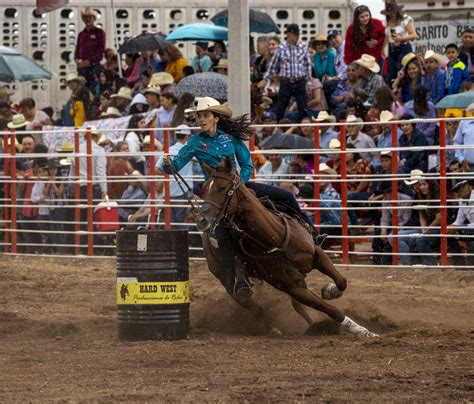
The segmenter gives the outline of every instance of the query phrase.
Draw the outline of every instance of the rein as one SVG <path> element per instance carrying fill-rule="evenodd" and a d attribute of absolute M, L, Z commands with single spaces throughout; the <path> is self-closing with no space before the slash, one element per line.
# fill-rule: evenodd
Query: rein
<path fill-rule="evenodd" d="M 194 215 L 196 216 L 200 214 L 200 209 L 199 204 L 197 200 L 194 195 L 193 191 L 188 184 L 181 175 L 181 174 L 174 169 L 173 165 L 170 165 L 171 172 L 174 177 L 176 182 L 190 204 Z M 184 189 L 182 184 L 184 184 L 187 190 Z"/>

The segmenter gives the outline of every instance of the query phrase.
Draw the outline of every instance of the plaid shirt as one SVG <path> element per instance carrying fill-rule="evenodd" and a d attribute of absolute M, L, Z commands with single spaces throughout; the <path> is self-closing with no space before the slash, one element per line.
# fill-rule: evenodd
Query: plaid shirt
<path fill-rule="evenodd" d="M 272 58 L 268 69 L 264 76 L 264 80 L 269 80 L 269 78 L 275 75 L 279 67 L 279 77 L 305 79 L 308 81 L 311 80 L 312 72 L 312 66 L 308 48 L 303 42 L 298 42 L 295 46 L 289 45 L 286 40 L 282 45 L 281 43 Z"/>

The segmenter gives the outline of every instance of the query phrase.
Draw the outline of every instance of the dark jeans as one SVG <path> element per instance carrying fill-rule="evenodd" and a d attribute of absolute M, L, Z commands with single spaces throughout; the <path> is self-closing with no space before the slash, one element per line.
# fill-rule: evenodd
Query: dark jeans
<path fill-rule="evenodd" d="M 66 208 L 61 208 L 50 209 L 49 218 L 50 222 L 51 238 L 52 248 L 56 253 L 61 254 L 66 254 L 69 252 L 69 248 L 65 246 L 68 242 L 68 236 L 66 232 L 68 227 L 66 223 L 64 223 L 66 220 Z M 55 223 L 60 222 L 62 223 Z"/>
<path fill-rule="evenodd" d="M 172 207 L 171 210 L 171 222 L 174 223 L 182 223 L 186 222 L 187 211 L 187 207 Z M 174 204 L 178 204 L 180 205 L 187 201 L 187 199 L 185 195 L 181 195 L 183 196 L 179 196 L 175 197 L 175 196 L 171 197 L 172 200 L 177 200 Z M 183 228 L 180 226 L 175 226 L 178 228 Z"/>
<path fill-rule="evenodd" d="M 391 44 L 389 45 L 388 66 L 387 82 L 391 84 L 391 81 L 396 79 L 398 73 L 402 66 L 401 62 L 404 56 L 412 51 L 412 47 L 410 43 L 404 42 L 399 46 L 395 46 Z"/>
<path fill-rule="evenodd" d="M 306 84 L 305 79 L 291 83 L 289 80 L 285 80 L 281 79 L 280 86 L 278 97 L 277 105 L 275 109 L 275 113 L 278 120 L 282 119 L 292 96 L 295 98 L 297 104 L 299 116 L 302 118 L 309 115 L 308 109 L 308 98 L 305 85 Z"/>

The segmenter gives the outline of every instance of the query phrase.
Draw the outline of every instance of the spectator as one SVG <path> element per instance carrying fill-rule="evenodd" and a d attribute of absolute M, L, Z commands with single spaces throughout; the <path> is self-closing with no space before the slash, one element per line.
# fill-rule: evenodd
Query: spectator
<path fill-rule="evenodd" d="M 257 52 L 259 56 L 256 59 L 253 66 L 254 70 L 252 81 L 253 82 L 257 83 L 262 80 L 269 66 L 272 56 L 269 49 L 268 36 L 259 36 L 257 39 Z"/>
<path fill-rule="evenodd" d="M 31 202 L 34 204 L 39 205 L 37 209 L 37 214 L 34 218 L 35 223 L 30 224 L 34 226 L 34 230 L 38 230 L 39 240 L 42 247 L 32 246 L 29 247 L 40 253 L 47 254 L 50 246 L 49 211 L 48 201 L 47 198 L 49 193 L 48 174 L 46 166 L 39 166 L 37 169 L 37 182 L 34 183 L 31 193 Z"/>
<path fill-rule="evenodd" d="M 148 86 L 144 91 L 143 93 L 149 106 L 149 111 L 152 111 L 161 107 L 160 98 L 161 92 L 161 88 L 158 86 Z"/>
<path fill-rule="evenodd" d="M 425 84 L 429 90 L 430 94 L 430 100 L 434 105 L 438 102 L 444 97 L 445 87 L 445 71 L 441 67 L 442 61 L 442 57 L 429 49 L 425 54 L 424 59 L 424 63 L 426 72 L 425 79 Z"/>
<path fill-rule="evenodd" d="M 142 60 L 139 53 L 132 54 L 125 54 L 125 61 L 126 67 L 123 73 L 124 78 L 126 78 L 126 82 L 129 87 L 132 88 L 139 82 L 141 73 L 140 68 L 141 70 Z"/>
<path fill-rule="evenodd" d="M 177 99 L 172 93 L 168 92 L 164 92 L 160 94 L 160 107 L 157 112 L 157 118 L 156 127 L 164 127 L 165 125 L 170 126 L 177 106 Z M 154 136 L 163 143 L 163 131 L 157 131 Z M 170 138 L 172 142 L 170 143 L 174 143 L 174 139 Z"/>
<path fill-rule="evenodd" d="M 375 136 L 374 140 L 376 144 L 378 149 L 383 149 L 392 147 L 392 125 L 384 123 L 386 124 L 380 124 L 381 128 L 381 132 L 379 135 Z M 388 122 L 397 119 L 390 111 L 383 111 L 380 113 L 379 122 Z M 397 126 L 397 143 L 400 136 L 401 136 L 401 131 Z"/>
<path fill-rule="evenodd" d="M 274 186 L 278 186 L 279 180 L 287 178 L 287 175 L 289 171 L 289 166 L 281 154 L 268 154 L 267 157 L 268 161 L 261 167 L 256 176 L 258 180 Z"/>
<path fill-rule="evenodd" d="M 353 89 L 359 86 L 361 82 L 358 72 L 358 64 L 352 63 L 347 66 L 346 71 L 346 78 L 339 81 L 337 86 L 335 90 L 331 96 L 331 104 L 334 109 L 337 116 L 341 116 L 344 115 L 347 107 L 347 102 L 353 95 Z"/>
<path fill-rule="evenodd" d="M 195 45 L 195 50 L 196 54 L 191 61 L 191 65 L 196 73 L 207 72 L 211 70 L 212 66 L 212 62 L 207 52 L 208 50 L 208 42 L 197 42 Z"/>
<path fill-rule="evenodd" d="M 142 74 L 146 72 L 151 76 L 154 73 L 159 72 L 163 72 L 165 67 L 164 65 L 158 56 L 156 51 L 152 50 L 148 50 L 150 51 L 145 51 L 141 52 L 141 57 L 142 63 L 140 69 L 140 73 Z"/>
<path fill-rule="evenodd" d="M 12 120 L 6 125 L 10 129 L 15 130 L 15 135 L 18 142 L 18 143 L 22 143 L 22 140 L 25 135 L 23 134 L 27 129 L 29 122 L 24 118 L 26 117 L 22 114 L 17 114 L 13 115 Z M 29 135 L 34 138 L 36 145 L 36 137 L 33 135 Z"/>
<path fill-rule="evenodd" d="M 128 182 L 124 182 L 123 179 L 131 174 L 134 170 L 129 161 L 129 156 L 123 155 L 117 155 L 114 153 L 129 153 L 128 143 L 124 142 L 119 142 L 114 146 L 112 155 L 109 158 L 107 164 L 107 186 L 108 194 L 111 199 L 119 199 L 128 186 Z"/>
<path fill-rule="evenodd" d="M 268 37 L 268 46 L 270 55 L 273 56 L 281 43 L 280 37 L 276 35 L 273 35 Z"/>
<path fill-rule="evenodd" d="M 147 153 L 150 149 L 150 142 L 151 140 L 149 135 L 148 135 L 144 137 L 142 144 L 142 152 Z M 150 162 L 149 157 L 151 156 L 146 156 L 144 173 L 145 177 L 150 175 Z M 163 146 L 158 140 L 154 139 L 155 152 L 159 152 L 163 151 Z"/>
<path fill-rule="evenodd" d="M 378 89 L 384 85 L 383 78 L 378 74 L 380 71 L 380 67 L 373 56 L 367 54 L 363 54 L 361 58 L 356 60 L 355 62 L 358 66 L 358 74 L 362 81 L 360 87 L 368 96 L 367 102 L 372 105 L 375 100 L 375 93 Z"/>
<path fill-rule="evenodd" d="M 101 114 L 100 117 L 103 119 L 116 119 L 122 117 L 122 115 L 118 109 L 114 107 L 108 107 L 106 111 Z"/>
<path fill-rule="evenodd" d="M 454 141 L 456 133 L 457 130 L 459 125 L 459 121 L 446 121 L 446 145 L 448 146 L 452 146 L 455 144 Z M 460 164 L 456 157 L 456 150 L 454 149 L 447 149 L 446 154 L 446 158 L 447 162 L 451 162 L 454 161 L 460 165 Z"/>
<path fill-rule="evenodd" d="M 413 18 L 403 13 L 404 5 L 397 5 L 395 0 L 385 0 L 385 9 L 380 12 L 386 16 L 386 36 L 388 39 L 389 50 L 388 55 L 388 76 L 387 78 L 389 83 L 397 77 L 397 74 L 402 67 L 401 62 L 404 56 L 412 51 L 412 47 L 410 42 L 417 39 Z"/>
<path fill-rule="evenodd" d="M 474 77 L 474 29 L 470 28 L 466 28 L 462 33 L 461 40 L 462 38 L 462 45 L 460 49 L 459 58 L 466 66 L 470 74 L 472 80 Z"/>
<path fill-rule="evenodd" d="M 109 70 L 117 74 L 119 69 L 118 68 L 118 56 L 114 49 L 110 48 L 106 48 L 104 54 L 105 62 L 102 66 L 107 70 Z"/>
<path fill-rule="evenodd" d="M 319 81 L 323 83 L 332 78 L 337 77 L 335 66 L 335 54 L 332 50 L 328 49 L 329 43 L 326 36 L 321 34 L 317 34 L 316 39 L 312 42 L 312 46 L 315 50 L 313 60 L 313 64 L 314 70 Z"/>
<path fill-rule="evenodd" d="M 108 91 L 104 91 L 104 92 L 100 94 L 99 98 L 98 107 L 98 111 L 96 111 L 100 114 L 104 112 L 110 107 L 112 106 L 111 95 L 112 94 Z"/>
<path fill-rule="evenodd" d="M 228 60 L 226 59 L 220 59 L 217 65 L 213 67 L 213 69 L 216 73 L 221 74 L 227 76 L 228 74 Z"/>
<path fill-rule="evenodd" d="M 403 68 L 398 73 L 397 77 L 392 85 L 392 89 L 397 96 L 401 97 L 402 102 L 405 103 L 413 99 L 415 89 L 425 81 L 425 75 L 422 62 L 418 56 L 413 53 L 406 54 L 402 60 Z"/>
<path fill-rule="evenodd" d="M 360 123 L 364 122 L 359 118 L 353 115 L 349 115 L 346 120 L 347 126 L 346 128 L 348 136 L 347 139 L 347 144 L 353 145 L 355 149 L 374 149 L 376 148 L 374 140 L 369 136 L 361 131 L 362 127 Z M 374 167 L 380 165 L 377 151 L 372 152 L 362 151 L 357 153 L 359 153 L 361 158 L 367 161 Z"/>
<path fill-rule="evenodd" d="M 186 125 L 181 125 L 176 128 L 175 136 L 176 138 L 176 143 L 169 148 L 169 154 L 175 156 L 185 146 L 191 134 L 190 128 Z M 187 201 L 187 193 L 183 193 L 183 191 L 175 180 L 170 180 L 170 194 L 172 201 L 172 205 L 181 205 Z M 186 221 L 187 209 L 186 207 L 175 206 L 171 208 L 171 222 L 175 224 L 178 223 L 183 223 Z M 178 172 L 186 181 L 191 189 L 193 189 L 193 182 L 192 178 L 193 174 L 193 162 L 190 161 Z M 163 160 L 165 156 L 162 155 L 156 164 L 158 175 L 165 175 Z M 157 187 L 157 192 L 160 193 L 160 187 Z M 181 226 L 175 226 L 179 228 Z"/>
<path fill-rule="evenodd" d="M 331 47 L 335 53 L 335 65 L 337 76 L 337 81 L 346 79 L 346 64 L 344 61 L 344 45 L 340 30 L 331 30 L 327 38 L 329 43 Z"/>
<path fill-rule="evenodd" d="M 105 69 L 106 68 L 101 68 L 99 71 L 94 91 L 94 95 L 95 99 L 99 99 L 100 95 L 105 91 L 110 92 L 116 75 L 113 71 Z"/>
<path fill-rule="evenodd" d="M 415 150 L 400 150 L 400 160 L 399 165 L 404 168 L 405 172 L 409 172 L 415 169 L 419 169 L 426 173 L 428 166 L 428 152 L 424 150 L 424 146 L 428 146 L 427 140 L 423 133 L 419 132 L 417 129 L 417 124 L 408 121 L 413 119 L 413 116 L 405 114 L 399 119 L 407 122 L 400 123 L 400 127 L 403 133 L 399 139 L 399 147 L 404 148 L 415 148 Z"/>
<path fill-rule="evenodd" d="M 265 74 L 263 80 L 259 82 L 259 87 L 263 89 L 270 78 L 275 75 L 278 68 L 281 82 L 280 86 L 277 105 L 275 111 L 278 121 L 282 118 L 292 96 L 294 96 L 296 100 L 300 117 L 305 117 L 308 113 L 308 99 L 305 84 L 311 79 L 312 69 L 308 48 L 304 43 L 299 41 L 299 35 L 300 33 L 298 24 L 289 24 L 286 30 L 287 41 L 280 45 L 271 60 L 268 70 Z"/>
<path fill-rule="evenodd" d="M 277 124 L 277 118 L 274 112 L 270 111 L 266 111 L 261 115 L 262 124 L 266 126 L 261 129 L 261 133 L 259 135 L 259 140 L 261 141 L 268 138 L 273 135 L 279 133 L 281 133 L 281 131 L 278 127 L 268 126 L 266 125 L 273 125 Z"/>
<path fill-rule="evenodd" d="M 366 120 L 370 122 L 375 121 L 379 121 L 381 111 L 386 111 L 391 113 L 391 120 L 394 116 L 398 117 L 403 115 L 406 109 L 398 102 L 388 86 L 384 85 L 378 89 L 375 94 L 375 104 L 368 110 Z M 377 124 L 372 124 L 365 127 L 366 133 L 372 137 L 377 137 L 382 131 L 382 126 Z"/>
<path fill-rule="evenodd" d="M 113 106 L 119 110 L 123 115 L 127 115 L 129 110 L 132 99 L 132 92 L 130 88 L 125 87 L 121 87 L 118 92 L 117 94 L 110 95 L 113 103 Z"/>
<path fill-rule="evenodd" d="M 354 13 L 353 21 L 347 29 L 344 48 L 345 59 L 345 63 L 349 64 L 363 57 L 364 54 L 372 56 L 377 64 L 380 62 L 382 55 L 382 50 L 385 39 L 385 29 L 381 21 L 372 17 L 369 8 L 363 4 L 355 8 Z"/>
<path fill-rule="evenodd" d="M 146 112 L 148 109 L 149 104 L 146 98 L 143 94 L 139 93 L 133 97 L 130 106 L 129 114 L 132 115 Z"/>
<path fill-rule="evenodd" d="M 94 79 L 94 75 L 97 75 L 100 68 L 100 64 L 104 55 L 105 50 L 106 34 L 101 28 L 95 26 L 95 22 L 97 18 L 97 14 L 92 7 L 86 7 L 81 13 L 81 18 L 85 25 L 84 30 L 79 33 L 74 54 L 74 58 L 76 63 L 78 75 L 84 77 L 88 86 L 91 90 L 95 87 Z"/>
<path fill-rule="evenodd" d="M 419 119 L 431 119 L 436 118 L 435 107 L 433 103 L 429 101 L 430 97 L 429 91 L 425 86 L 421 85 L 416 88 L 414 94 L 414 98 L 412 101 L 408 101 L 405 105 L 405 113 Z M 423 122 L 417 124 L 417 130 L 425 136 L 429 145 L 439 144 L 439 134 L 436 122 Z"/>
<path fill-rule="evenodd" d="M 3 85 L 4 86 L 0 86 L 0 103 L 5 103 L 11 106 L 12 102 L 10 98 L 11 96 L 15 94 L 15 92 L 9 89 L 7 86 Z"/>
<path fill-rule="evenodd" d="M 41 110 L 36 109 L 36 104 L 33 98 L 26 98 L 21 101 L 19 105 L 20 111 L 24 116 L 26 120 L 30 123 L 31 130 L 37 130 L 41 129 L 43 125 L 51 125 L 52 121 L 46 113 Z M 41 143 L 43 141 L 37 141 Z"/>
<path fill-rule="evenodd" d="M 468 70 L 465 64 L 459 60 L 459 52 L 458 48 L 456 44 L 448 44 L 446 47 L 446 55 L 449 61 L 446 67 L 445 86 L 445 94 L 448 95 L 455 94 L 459 93 L 460 89 L 462 83 L 466 81 L 470 81 L 470 75 Z"/>
<path fill-rule="evenodd" d="M 319 141 L 319 145 L 320 149 L 329 149 L 331 140 L 338 138 L 338 134 L 333 128 L 333 126 L 320 126 L 319 133 L 320 138 Z M 317 122 L 324 123 L 335 123 L 336 119 L 334 115 L 330 115 L 325 111 L 321 111 L 318 115 L 316 119 L 313 119 Z M 327 155 L 320 154 L 321 162 L 325 162 L 328 158 Z"/>
<path fill-rule="evenodd" d="M 188 65 L 186 60 L 183 56 L 179 49 L 174 45 L 170 44 L 163 49 L 160 54 L 162 62 L 166 63 L 165 72 L 170 74 L 174 77 L 174 82 L 177 83 L 183 78 L 183 68 Z"/>
<path fill-rule="evenodd" d="M 466 146 L 474 147 L 474 120 L 466 120 L 460 122 L 454 138 L 454 145 L 459 147 L 455 149 L 455 156 L 457 160 L 461 163 L 464 172 L 474 172 L 474 149 L 463 147 Z"/>
<path fill-rule="evenodd" d="M 84 85 L 86 81 L 84 77 L 71 73 L 66 76 L 66 82 L 71 92 L 70 97 L 66 104 L 64 113 L 63 126 L 73 126 L 78 127 L 82 126 L 90 114 L 91 108 L 92 96 L 88 89 Z"/>
<path fill-rule="evenodd" d="M 130 183 L 120 198 L 119 203 L 119 207 L 118 211 L 120 220 L 124 222 L 128 222 L 133 215 L 133 214 L 137 212 L 139 208 L 144 202 L 148 195 L 148 191 L 144 179 L 143 174 L 136 170 L 134 170 L 130 177 Z"/>
<path fill-rule="evenodd" d="M 145 129 L 146 127 L 145 119 L 139 114 L 131 116 L 128 125 L 128 129 L 123 138 L 123 142 L 127 143 L 131 155 L 129 159 L 134 169 L 142 173 L 144 172 L 144 167 L 145 157 L 142 155 L 140 155 L 141 145 L 143 141 L 143 131 L 138 129 Z"/>

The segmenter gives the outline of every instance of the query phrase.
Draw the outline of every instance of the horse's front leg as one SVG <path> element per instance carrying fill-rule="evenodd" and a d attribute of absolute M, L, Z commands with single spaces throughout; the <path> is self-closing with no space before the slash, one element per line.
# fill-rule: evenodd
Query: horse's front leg
<path fill-rule="evenodd" d="M 331 278 L 335 282 L 324 286 L 321 293 L 324 299 L 328 300 L 336 298 L 341 297 L 343 293 L 347 287 L 347 282 L 345 278 L 341 275 L 327 255 L 319 246 L 315 246 L 315 252 L 313 258 L 313 267 L 320 271 L 322 273 Z"/>

